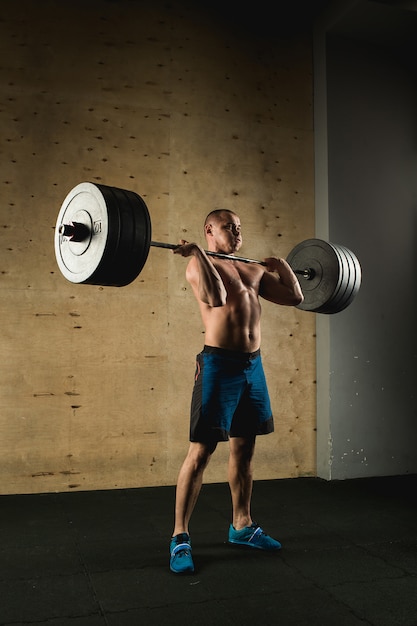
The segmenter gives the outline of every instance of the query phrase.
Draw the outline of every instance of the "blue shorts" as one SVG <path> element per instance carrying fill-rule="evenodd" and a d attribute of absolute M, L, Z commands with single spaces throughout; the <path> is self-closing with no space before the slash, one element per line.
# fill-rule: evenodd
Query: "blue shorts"
<path fill-rule="evenodd" d="M 190 442 L 212 443 L 227 440 L 231 437 L 249 437 L 273 432 L 274 424 L 269 395 L 259 349 L 252 353 L 243 353 L 205 346 L 203 351 L 197 355 L 195 377 L 191 406 L 190 427 Z"/>

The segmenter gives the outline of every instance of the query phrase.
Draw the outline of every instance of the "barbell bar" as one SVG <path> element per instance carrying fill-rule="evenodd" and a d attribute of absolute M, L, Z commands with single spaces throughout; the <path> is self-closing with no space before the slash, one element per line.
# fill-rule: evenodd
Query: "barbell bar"
<path fill-rule="evenodd" d="M 235 261 L 240 261 L 246 263 L 250 263 L 259 264 L 264 266 L 268 265 L 263 261 L 249 258 L 233 255 L 211 251 L 205 250 L 205 253 L 209 256 L 211 256 L 223 259 Z M 151 241 L 149 246 L 152 246 L 174 250 L 181 246 L 179 244 L 175 244 Z M 312 269 L 306 269 L 302 270 L 293 270 L 296 274 L 300 274 L 306 278 L 310 277 L 312 273 Z"/>
<path fill-rule="evenodd" d="M 175 250 L 179 244 L 164 243 L 151 240 L 152 229 L 149 211 L 143 199 L 134 192 L 106 185 L 83 182 L 74 187 L 67 195 L 61 207 L 56 221 L 54 245 L 57 264 L 64 277 L 72 283 L 121 287 L 129 284 L 135 280 L 145 265 L 151 246 Z M 302 310 L 328 314 L 340 312 L 352 302 L 361 285 L 361 267 L 354 253 L 345 247 L 317 239 L 308 239 L 296 245 L 287 257 L 287 261 L 299 278 L 305 301 L 297 306 Z M 210 251 L 206 251 L 207 255 L 223 259 L 265 265 L 264 261 Z"/>

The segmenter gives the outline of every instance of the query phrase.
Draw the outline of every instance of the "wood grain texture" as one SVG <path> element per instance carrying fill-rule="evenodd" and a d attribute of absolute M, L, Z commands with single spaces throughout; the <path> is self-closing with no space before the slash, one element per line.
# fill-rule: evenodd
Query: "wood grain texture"
<path fill-rule="evenodd" d="M 152 248 L 146 265 L 136 282 L 121 289 L 69 284 L 60 274 L 55 262 L 53 240 L 56 217 L 67 192 L 79 182 L 92 181 L 138 192 L 150 208 L 154 240 L 176 242 L 182 237 L 203 243 L 202 222 L 212 207 L 227 207 L 241 214 L 244 242 L 242 253 L 247 257 L 286 256 L 296 243 L 314 235 L 311 40 L 306 36 L 250 38 L 244 28 L 216 11 L 180 0 L 167 8 L 164 2 L 57 2 L 3 0 L 0 7 L 1 87 L 0 127 L 2 140 L 1 228 L 0 494 L 121 488 L 174 484 L 180 464 L 188 446 L 188 416 L 195 357 L 205 340 L 197 308 L 185 279 L 185 261 L 164 250 Z M 315 315 L 263 303 L 263 354 L 276 420 L 276 433 L 259 441 L 255 476 L 264 479 L 315 474 Z M 227 444 L 220 446 L 206 475 L 207 481 L 226 481 Z"/>

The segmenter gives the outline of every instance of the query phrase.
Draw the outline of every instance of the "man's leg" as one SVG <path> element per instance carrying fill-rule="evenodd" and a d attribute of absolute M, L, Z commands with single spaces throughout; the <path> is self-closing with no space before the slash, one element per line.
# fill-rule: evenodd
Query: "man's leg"
<path fill-rule="evenodd" d="M 233 512 L 232 523 L 229 529 L 229 543 L 243 545 L 262 550 L 275 551 L 281 549 L 281 543 L 267 535 L 257 523 L 253 523 L 251 515 L 251 503 L 253 483 L 253 473 L 252 464 L 255 446 L 255 437 L 249 438 L 230 438 L 229 481 L 232 499 Z"/>
<path fill-rule="evenodd" d="M 228 477 L 232 501 L 232 522 L 233 526 L 237 531 L 252 524 L 251 511 L 251 502 L 253 483 L 253 470 L 252 463 L 255 446 L 255 436 L 250 438 L 236 437 L 230 437 L 229 446 L 230 451 L 229 456 Z"/>
<path fill-rule="evenodd" d="M 189 533 L 189 522 L 200 492 L 202 484 L 204 472 L 216 447 L 216 444 L 210 445 L 191 441 L 187 455 L 179 472 L 176 490 L 175 521 L 173 536 L 181 533 Z"/>
<path fill-rule="evenodd" d="M 185 459 L 179 473 L 176 490 L 175 521 L 173 534 L 170 544 L 170 570 L 178 574 L 194 572 L 194 565 L 191 552 L 191 543 L 189 533 L 189 522 L 201 489 L 204 471 L 217 444 L 209 446 L 204 444 L 191 442 Z"/>

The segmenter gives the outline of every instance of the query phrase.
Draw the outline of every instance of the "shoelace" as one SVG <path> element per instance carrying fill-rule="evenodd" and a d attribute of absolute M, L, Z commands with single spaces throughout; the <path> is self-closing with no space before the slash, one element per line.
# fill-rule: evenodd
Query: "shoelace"
<path fill-rule="evenodd" d="M 256 536 L 261 535 L 266 535 L 260 526 L 259 525 L 255 527 L 254 531 L 248 540 L 249 542 L 253 540 Z"/>
<path fill-rule="evenodd" d="M 186 555 L 190 554 L 191 547 L 189 543 L 178 543 L 173 549 L 171 553 L 171 557 L 176 555 L 180 552 L 182 552 Z"/>

